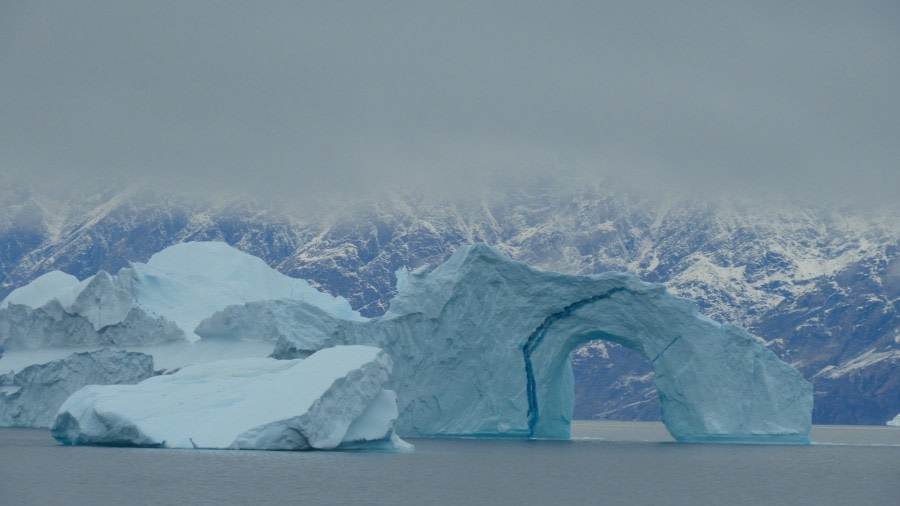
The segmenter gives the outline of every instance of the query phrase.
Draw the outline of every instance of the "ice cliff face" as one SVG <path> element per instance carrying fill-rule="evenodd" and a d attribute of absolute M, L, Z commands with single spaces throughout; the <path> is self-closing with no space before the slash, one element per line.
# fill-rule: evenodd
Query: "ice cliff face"
<path fill-rule="evenodd" d="M 749 440 L 769 437 L 789 441 L 804 441 L 809 430 L 812 405 L 812 387 L 795 369 L 782 362 L 757 339 L 736 326 L 721 325 L 700 315 L 692 302 L 669 295 L 662 285 L 643 283 L 633 275 L 612 273 L 596 276 L 571 276 L 539 271 L 510 260 L 484 244 L 462 247 L 432 273 L 400 274 L 399 292 L 386 315 L 363 322 L 342 320 L 301 301 L 263 301 L 227 308 L 199 325 L 198 335 L 223 339 L 278 339 L 276 357 L 305 356 L 319 348 L 345 344 L 365 344 L 382 347 L 395 359 L 395 375 L 389 386 L 397 392 L 400 411 L 399 432 L 412 435 L 475 435 L 568 438 L 573 402 L 573 379 L 569 355 L 578 345 L 598 339 L 626 345 L 649 359 L 656 375 L 664 423 L 678 440 Z"/>
<path fill-rule="evenodd" d="M 99 351 L 87 353 L 75 353 L 64 359 L 27 367 L 17 373 L 0 376 L 0 427 L 50 427 L 59 408 L 69 396 L 86 385 L 99 384 L 127 384 L 136 383 L 154 375 L 152 356 L 140 353 L 104 349 Z"/>
<path fill-rule="evenodd" d="M 395 393 L 382 389 L 391 373 L 391 359 L 379 349 L 362 346 L 346 346 L 321 350 L 304 360 L 242 359 L 188 366 L 172 374 L 154 377 L 135 385 L 88 386 L 75 393 L 61 406 L 52 428 L 54 437 L 65 444 L 91 444 L 148 446 L 172 448 L 207 448 L 293 450 L 375 447 L 400 451 L 412 448 L 394 435 L 393 426 L 397 413 Z"/>

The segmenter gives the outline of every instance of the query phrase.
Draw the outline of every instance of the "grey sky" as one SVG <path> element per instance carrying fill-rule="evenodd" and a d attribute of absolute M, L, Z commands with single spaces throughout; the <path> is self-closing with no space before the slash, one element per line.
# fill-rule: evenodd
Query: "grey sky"
<path fill-rule="evenodd" d="M 315 188 L 362 190 L 379 184 L 461 189 L 487 171 L 508 171 L 511 178 L 540 172 L 601 174 L 664 187 L 676 181 L 715 190 L 774 188 L 784 192 L 806 187 L 831 198 L 844 193 L 890 201 L 900 188 L 900 2 L 596 2 L 344 2 L 28 1 L 0 0 L 0 170 L 39 181 L 60 177 L 87 180 L 101 177 L 171 179 L 194 185 L 207 180 L 224 187 L 306 193 Z"/>

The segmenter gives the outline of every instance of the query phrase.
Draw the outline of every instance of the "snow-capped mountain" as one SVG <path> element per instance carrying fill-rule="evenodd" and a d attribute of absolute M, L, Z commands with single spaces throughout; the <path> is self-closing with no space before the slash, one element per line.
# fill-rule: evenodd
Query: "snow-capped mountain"
<path fill-rule="evenodd" d="M 604 185 L 548 186 L 533 182 L 467 197 L 438 199 L 407 194 L 315 211 L 267 201 L 171 194 L 132 186 L 88 193 L 50 194 L 14 185 L 0 191 L 0 296 L 55 268 L 82 278 L 102 269 L 113 272 L 133 261 L 143 261 L 170 244 L 193 240 L 222 240 L 261 258 L 284 274 L 307 279 L 330 293 L 344 296 L 367 317 L 383 313 L 390 302 L 397 268 L 435 267 L 461 244 L 485 241 L 518 260 L 542 269 L 579 274 L 627 269 L 648 281 L 663 282 L 674 293 L 695 299 L 705 313 L 719 320 L 741 324 L 767 341 L 770 348 L 816 383 L 815 423 L 884 423 L 900 411 L 900 311 L 900 213 L 897 209 L 858 211 L 785 202 L 763 203 L 716 199 L 638 196 Z M 653 419 L 658 416 L 652 373 L 646 360 L 629 350 L 597 341 L 575 352 L 577 418 Z"/>

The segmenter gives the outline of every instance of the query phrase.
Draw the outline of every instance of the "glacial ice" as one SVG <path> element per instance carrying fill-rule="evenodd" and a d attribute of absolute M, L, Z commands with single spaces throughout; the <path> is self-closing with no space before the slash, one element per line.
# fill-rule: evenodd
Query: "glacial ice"
<path fill-rule="evenodd" d="M 242 252 L 222 242 L 195 242 L 173 245 L 156 254 L 146 264 L 132 263 L 129 282 L 125 283 L 134 295 L 135 303 L 153 314 L 161 315 L 174 322 L 185 331 L 190 340 L 195 340 L 194 329 L 200 321 L 225 306 L 259 300 L 284 298 L 305 301 L 343 319 L 358 320 L 362 318 L 343 297 L 334 297 L 311 287 L 307 281 L 286 276 L 271 268 L 261 259 Z"/>
<path fill-rule="evenodd" d="M 174 448 L 212 448 L 290 450 L 373 447 L 403 451 L 412 448 L 393 433 L 393 426 L 398 414 L 395 393 L 383 389 L 391 373 L 391 358 L 380 349 L 364 346 L 341 346 L 321 350 L 304 359 L 286 360 L 255 358 L 205 363 L 185 367 L 171 374 L 152 377 L 136 385 L 87 386 L 69 397 L 61 407 L 52 428 L 53 437 L 65 444 L 129 445 Z"/>
<path fill-rule="evenodd" d="M 271 346 L 245 342 L 218 342 L 200 343 L 193 330 L 199 320 L 227 305 L 272 297 L 305 300 L 347 319 L 360 319 L 346 301 L 315 290 L 306 281 L 287 277 L 270 268 L 261 260 L 221 243 L 186 243 L 173 246 L 154 255 L 146 264 L 134 263 L 113 275 L 102 271 L 82 281 L 58 271 L 51 272 L 12 292 L 0 305 L 0 344 L 7 352 L 0 363 L 0 373 L 9 372 L 0 388 L 0 426 L 25 426 L 48 427 L 65 397 L 86 384 L 133 383 L 151 376 L 153 365 L 171 370 L 182 366 L 227 358 L 263 357 L 271 351 Z M 96 351 L 103 347 L 149 353 L 147 366 L 130 359 L 131 355 L 108 355 Z M 95 361 L 96 372 L 81 366 L 87 359 L 59 361 L 74 351 L 90 352 Z M 58 383 L 42 377 L 60 376 Z"/>
<path fill-rule="evenodd" d="M 615 342 L 638 351 L 652 363 L 661 405 L 661 415 L 670 433 L 680 441 L 742 441 L 805 442 L 810 428 L 813 396 L 811 384 L 789 365 L 779 360 L 762 342 L 739 327 L 717 323 L 698 313 L 695 303 L 668 294 L 662 285 L 645 283 L 630 274 L 610 273 L 594 276 L 573 276 L 539 271 L 509 259 L 484 244 L 459 248 L 451 258 L 432 272 L 398 273 L 399 292 L 386 315 L 361 322 L 343 319 L 298 300 L 263 300 L 227 307 L 202 322 L 195 331 L 204 338 L 276 341 L 275 358 L 303 357 L 329 346 L 359 344 L 382 347 L 394 360 L 395 370 L 387 388 L 397 391 L 398 433 L 406 435 L 451 435 L 556 438 L 568 438 L 573 404 L 573 379 L 569 355 L 579 344 L 598 339 Z"/>
<path fill-rule="evenodd" d="M 15 374 L 0 375 L 0 427 L 50 427 L 59 408 L 69 396 L 86 385 L 95 384 L 125 384 L 136 383 L 154 375 L 153 360 L 151 356 L 140 353 L 104 349 L 94 352 L 74 353 L 64 359 L 27 367 Z"/>
<path fill-rule="evenodd" d="M 0 341 L 16 364 L 33 348 L 110 345 L 128 348 L 157 344 L 154 358 L 167 356 L 167 367 L 196 363 L 194 373 L 201 385 L 238 381 L 227 371 L 204 366 L 204 344 L 221 356 L 252 356 L 247 350 L 275 349 L 271 356 L 282 359 L 310 358 L 324 349 L 342 345 L 379 346 L 393 359 L 394 373 L 383 387 L 396 392 L 396 399 L 378 389 L 352 418 L 345 416 L 346 434 L 371 437 L 369 417 L 384 420 L 396 409 L 397 432 L 407 435 L 451 435 L 554 438 L 568 438 L 573 401 L 573 382 L 569 353 L 582 343 L 597 339 L 618 342 L 646 356 L 655 370 L 663 420 L 674 437 L 683 441 L 806 441 L 813 406 L 811 385 L 754 337 L 738 327 L 719 324 L 700 314 L 692 302 L 669 295 L 662 285 L 644 283 L 631 274 L 611 273 L 595 276 L 572 276 L 539 271 L 508 259 L 485 244 L 463 247 L 433 272 L 398 272 L 398 294 L 385 316 L 365 320 L 345 300 L 315 291 L 308 283 L 278 274 L 259 260 L 221 243 L 189 243 L 170 247 L 143 264 L 135 263 L 113 276 L 103 272 L 80 282 L 59 273 L 11 293 L 0 309 Z M 274 419 L 263 435 L 243 435 L 254 445 L 265 447 L 319 445 L 290 438 L 282 422 Z M 108 436 L 72 429 L 74 420 L 107 420 L 84 401 L 63 422 L 63 434 L 99 440 Z M 97 390 L 98 406 L 111 406 L 139 416 L 144 404 L 132 405 L 113 393 L 130 388 L 119 386 Z M 162 424 L 166 438 L 145 435 L 130 444 L 194 445 L 160 417 L 150 417 Z M 239 434 L 227 423 L 219 440 L 202 442 L 211 447 L 241 447 Z M 178 374 L 148 380 L 150 385 L 164 385 Z M 232 361 L 219 366 L 247 368 Z M 258 374 L 273 377 L 265 367 Z M 340 445 L 353 445 L 345 436 Z M 379 444 L 394 446 L 389 438 Z"/>
<path fill-rule="evenodd" d="M 56 271 L 44 275 L 29 284 L 14 291 L 0 304 L 0 344 L 9 351 L 53 347 L 113 346 L 128 347 L 197 340 L 194 329 L 201 320 L 225 306 L 259 300 L 280 298 L 306 301 L 344 319 L 357 320 L 361 318 L 345 299 L 320 292 L 303 280 L 288 277 L 270 268 L 260 259 L 218 242 L 194 242 L 174 245 L 152 256 L 146 264 L 134 263 L 113 275 L 102 271 L 80 282 L 72 276 Z"/>

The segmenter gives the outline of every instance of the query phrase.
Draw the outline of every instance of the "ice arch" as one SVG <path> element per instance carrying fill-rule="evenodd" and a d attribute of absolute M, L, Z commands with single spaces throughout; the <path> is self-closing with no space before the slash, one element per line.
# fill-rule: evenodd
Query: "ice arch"
<path fill-rule="evenodd" d="M 806 441 L 812 406 L 811 391 L 796 371 L 779 360 L 754 338 L 738 327 L 721 325 L 692 315 L 693 305 L 667 295 L 636 292 L 625 288 L 614 288 L 606 293 L 576 302 L 547 318 L 523 345 L 529 389 L 529 426 L 533 436 L 551 438 L 568 437 L 568 428 L 573 407 L 571 366 L 568 354 L 583 343 L 598 339 L 614 342 L 635 350 L 648 359 L 654 371 L 663 422 L 671 434 L 680 441 L 771 441 L 800 442 Z"/>
<path fill-rule="evenodd" d="M 809 431 L 812 407 L 812 387 L 795 369 L 779 360 L 760 341 L 738 327 L 719 324 L 699 314 L 693 302 L 669 295 L 662 285 L 645 283 L 630 274 L 608 273 L 596 276 L 573 276 L 539 271 L 511 260 L 486 245 L 460 247 L 449 260 L 430 273 L 398 273 L 398 293 L 386 315 L 361 322 L 342 320 L 303 302 L 284 300 L 256 302 L 227 308 L 202 322 L 195 332 L 205 339 L 260 339 L 277 341 L 275 356 L 290 358 L 338 344 L 368 344 L 383 348 L 394 358 L 394 375 L 388 387 L 397 392 L 400 411 L 397 430 L 402 435 L 448 435 L 568 438 L 574 393 L 569 352 L 582 342 L 602 338 L 636 349 L 653 363 L 664 422 L 678 440 L 761 440 L 804 441 Z"/>

